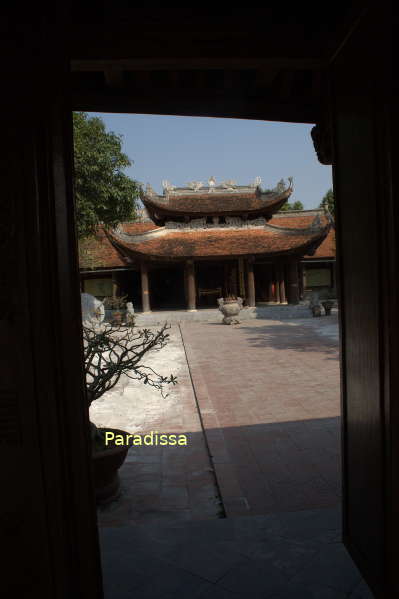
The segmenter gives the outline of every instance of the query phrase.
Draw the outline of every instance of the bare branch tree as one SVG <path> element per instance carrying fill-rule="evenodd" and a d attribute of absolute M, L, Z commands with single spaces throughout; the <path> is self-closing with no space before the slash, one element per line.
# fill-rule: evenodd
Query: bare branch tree
<path fill-rule="evenodd" d="M 159 330 L 155 332 L 148 329 L 137 329 L 133 326 L 118 325 L 117 327 L 106 324 L 89 323 L 85 322 L 83 328 L 84 355 L 86 378 L 87 397 L 90 404 L 115 386 L 119 381 L 122 375 L 141 381 L 161 391 L 162 396 L 165 397 L 164 389 L 165 385 L 176 385 L 177 379 L 173 375 L 165 376 L 158 374 L 152 367 L 141 364 L 143 357 L 150 351 L 158 351 L 166 345 L 169 338 L 167 331 L 170 327 L 167 323 Z"/>

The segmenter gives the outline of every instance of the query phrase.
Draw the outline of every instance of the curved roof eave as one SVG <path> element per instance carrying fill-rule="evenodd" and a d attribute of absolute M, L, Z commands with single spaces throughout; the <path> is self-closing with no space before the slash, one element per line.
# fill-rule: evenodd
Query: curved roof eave
<path fill-rule="evenodd" d="M 149 196 L 143 193 L 141 199 L 151 217 L 156 224 L 162 224 L 167 216 L 171 217 L 176 216 L 182 217 L 186 215 L 191 215 L 196 217 L 226 215 L 236 216 L 245 213 L 249 215 L 257 215 L 266 214 L 271 215 L 280 209 L 292 193 L 292 186 L 282 192 L 266 193 L 262 193 L 252 198 L 243 198 L 238 195 L 231 194 L 221 207 L 221 197 L 216 197 L 210 194 L 205 198 L 193 195 L 189 200 L 194 202 L 198 205 L 193 208 L 184 205 L 184 199 L 179 198 L 178 202 L 182 203 L 181 207 L 165 202 L 163 196 Z M 213 205 L 205 204 L 211 200 Z M 226 203 L 233 204 L 226 207 Z"/>
<path fill-rule="evenodd" d="M 185 238 L 177 233 L 171 233 L 168 239 L 173 235 L 174 240 L 179 241 L 181 245 L 175 242 L 175 247 L 181 249 L 177 253 L 169 250 L 166 238 L 165 250 L 162 252 L 162 246 L 157 248 L 151 248 L 148 242 L 134 243 L 129 244 L 110 235 L 110 242 L 121 252 L 125 255 L 127 254 L 133 257 L 144 259 L 159 259 L 157 260 L 174 259 L 180 260 L 189 259 L 239 257 L 251 256 L 266 257 L 282 256 L 295 254 L 311 256 L 327 236 L 330 229 L 330 222 L 316 231 L 309 232 L 309 236 L 305 241 L 302 239 L 295 242 L 291 247 L 271 249 L 264 251 L 257 251 L 257 243 L 255 243 L 260 241 L 255 239 L 253 247 L 248 247 L 246 251 L 237 252 L 236 242 L 233 238 L 230 245 L 226 242 L 226 247 L 224 252 L 218 251 L 212 253 L 208 244 L 205 251 L 201 253 L 195 253 L 194 249 L 197 244 L 198 247 L 198 240 L 192 240 L 188 243 L 183 243 L 189 240 L 187 234 L 183 234 Z M 292 233 L 287 235 L 285 231 L 281 234 L 286 238 L 299 237 L 301 234 L 296 235 Z"/>

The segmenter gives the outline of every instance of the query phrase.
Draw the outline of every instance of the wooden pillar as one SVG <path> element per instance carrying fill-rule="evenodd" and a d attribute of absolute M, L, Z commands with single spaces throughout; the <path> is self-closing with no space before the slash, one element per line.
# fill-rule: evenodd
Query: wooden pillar
<path fill-rule="evenodd" d="M 114 298 L 118 296 L 119 294 L 118 284 L 117 277 L 116 273 L 112 273 L 112 295 Z"/>
<path fill-rule="evenodd" d="M 304 276 L 305 278 L 304 270 L 304 266 L 302 262 L 300 262 L 299 265 L 299 296 L 300 300 L 304 300 L 305 281 Z"/>
<path fill-rule="evenodd" d="M 247 273 L 248 295 L 248 306 L 253 307 L 256 305 L 255 288 L 254 267 L 252 259 L 248 259 L 247 264 Z"/>
<path fill-rule="evenodd" d="M 196 294 L 195 273 L 194 260 L 187 260 L 186 263 L 185 273 L 187 293 L 187 311 L 196 311 Z"/>
<path fill-rule="evenodd" d="M 279 289 L 280 303 L 284 303 L 283 304 L 287 303 L 286 296 L 285 284 L 285 280 L 284 265 L 279 265 L 278 268 L 278 273 L 277 282 Z"/>
<path fill-rule="evenodd" d="M 275 301 L 276 303 L 280 303 L 280 291 L 278 266 L 276 264 L 274 267 L 274 279 L 275 297 Z"/>
<path fill-rule="evenodd" d="M 244 298 L 246 293 L 245 290 L 244 269 L 244 262 L 243 258 L 239 258 L 238 261 L 238 268 L 239 288 L 239 293 L 242 298 Z"/>
<path fill-rule="evenodd" d="M 332 285 L 332 289 L 335 293 L 336 295 L 337 291 L 337 287 L 336 270 L 336 262 L 334 261 L 331 265 L 331 274 L 332 282 L 331 280 Z"/>
<path fill-rule="evenodd" d="M 299 304 L 299 288 L 298 265 L 298 261 L 293 261 L 288 264 L 288 302 L 291 304 Z"/>
<path fill-rule="evenodd" d="M 141 265 L 141 280 L 142 302 L 142 308 L 143 312 L 151 312 L 150 298 L 149 285 L 148 268 L 146 263 L 142 262 Z"/>
<path fill-rule="evenodd" d="M 268 284 L 268 302 L 273 302 L 274 300 L 274 288 L 273 283 L 272 276 L 270 273 L 270 276 Z"/>

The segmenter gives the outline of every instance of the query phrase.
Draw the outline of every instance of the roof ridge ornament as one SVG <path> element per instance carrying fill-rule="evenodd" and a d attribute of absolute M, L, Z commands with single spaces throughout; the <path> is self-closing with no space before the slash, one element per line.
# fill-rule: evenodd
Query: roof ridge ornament
<path fill-rule="evenodd" d="M 195 191 L 199 191 L 203 186 L 203 185 L 202 181 L 190 181 L 192 182 L 188 182 L 187 184 L 189 188 Z"/>
<path fill-rule="evenodd" d="M 216 180 L 214 176 L 212 176 L 208 179 L 208 183 L 209 187 L 208 192 L 214 192 L 214 189 L 216 185 Z"/>
<path fill-rule="evenodd" d="M 169 192 L 174 190 L 175 188 L 175 186 L 171 184 L 168 180 L 162 180 L 162 185 L 164 192 Z"/>
<path fill-rule="evenodd" d="M 154 190 L 152 186 L 148 183 L 146 185 L 145 191 L 146 195 L 152 196 L 156 195 Z"/>
<path fill-rule="evenodd" d="M 260 187 L 262 180 L 260 176 L 256 176 L 253 183 L 250 184 L 250 187 L 255 188 Z"/>
<path fill-rule="evenodd" d="M 311 224 L 311 229 L 319 229 L 322 225 L 320 214 L 317 214 Z"/>
<path fill-rule="evenodd" d="M 284 179 L 283 178 L 279 180 L 274 190 L 277 193 L 283 193 L 285 190 L 286 192 L 287 187 Z"/>
<path fill-rule="evenodd" d="M 221 182 L 220 186 L 224 188 L 231 191 L 234 191 L 237 184 L 235 180 L 230 179 L 222 182 Z"/>

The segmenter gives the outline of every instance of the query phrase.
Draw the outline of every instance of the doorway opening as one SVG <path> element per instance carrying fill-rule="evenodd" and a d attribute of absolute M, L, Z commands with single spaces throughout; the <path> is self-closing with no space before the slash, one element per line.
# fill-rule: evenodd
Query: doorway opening
<path fill-rule="evenodd" d="M 140 322 L 156 331 L 162 321 L 162 311 L 179 311 L 178 320 L 172 321 L 167 347 L 151 355 L 148 367 L 162 374 L 172 372 L 179 380 L 166 399 L 137 380 L 115 388 L 91 410 L 91 418 L 99 425 L 108 424 L 142 438 L 142 443 L 130 447 L 120 473 L 120 494 L 99 508 L 99 522 L 104 553 L 107 557 L 112 537 L 121 534 L 120 562 L 125 559 L 127 544 L 135 549 L 140 560 L 149 559 L 148 546 L 152 547 L 151 559 L 180 574 L 187 571 L 224 592 L 245 591 L 247 567 L 254 574 L 261 563 L 276 577 L 276 590 L 307 587 L 300 575 L 311 577 L 317 552 L 323 553 L 328 536 L 340 537 L 340 409 L 337 305 L 314 320 L 304 290 L 305 273 L 319 248 L 319 278 L 330 266 L 334 229 L 321 204 L 324 192 L 331 186 L 330 169 L 325 169 L 324 188 L 312 205 L 284 210 L 294 192 L 292 182 L 262 183 L 256 173 L 249 182 L 211 176 L 185 182 L 186 174 L 176 172 L 177 181 L 162 180 L 162 191 L 153 174 L 137 211 L 141 222 L 111 233 L 111 244 L 127 258 L 127 272 L 120 279 L 121 290 L 134 286 L 129 296 L 144 313 Z M 236 324 L 225 326 L 217 309 L 217 299 L 242 297 L 244 305 Z M 112 599 L 114 562 L 105 560 L 106 599 Z M 201 308 L 214 308 L 216 316 L 201 322 Z M 221 559 L 233 527 L 237 532 L 225 559 Z M 220 119 L 223 126 L 243 128 L 242 122 Z M 274 168 L 286 168 L 283 147 Z M 170 127 L 187 117 L 152 117 L 156 119 L 170 119 Z M 160 434 L 173 437 L 174 444 L 160 444 Z M 123 572 L 124 585 L 140 572 Z M 346 584 L 355 586 L 357 574 L 354 569 Z M 262 593 L 269 590 L 270 580 L 259 582 Z M 345 563 L 344 548 L 338 543 L 335 549 Z M 149 577 L 141 583 L 145 593 L 152 584 Z M 207 120 L 216 128 L 215 119 L 200 119 L 202 131 Z M 316 165 L 311 144 L 308 138 L 308 148 Z M 197 553 L 190 549 L 195 542 L 199 548 Z M 276 124 L 285 129 L 296 125 Z M 261 124 L 248 122 L 249 129 Z M 180 447 L 176 438 L 185 437 Z M 137 539 L 144 539 L 141 549 Z"/>

